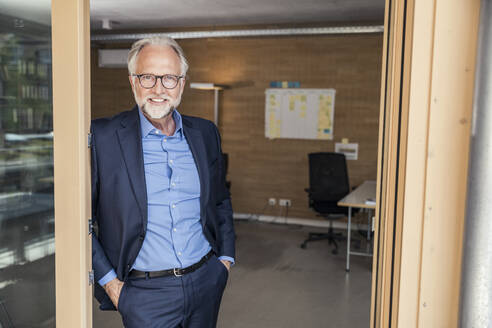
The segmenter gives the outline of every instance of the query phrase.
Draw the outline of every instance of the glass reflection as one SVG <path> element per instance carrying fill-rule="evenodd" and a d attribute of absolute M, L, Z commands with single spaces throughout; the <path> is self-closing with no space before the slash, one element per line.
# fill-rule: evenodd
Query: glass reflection
<path fill-rule="evenodd" d="M 3 15 L 0 8 L 0 328 L 21 327 L 55 327 L 54 250 L 53 156 L 51 56 L 50 26 L 21 19 L 22 13 L 17 17 Z"/>

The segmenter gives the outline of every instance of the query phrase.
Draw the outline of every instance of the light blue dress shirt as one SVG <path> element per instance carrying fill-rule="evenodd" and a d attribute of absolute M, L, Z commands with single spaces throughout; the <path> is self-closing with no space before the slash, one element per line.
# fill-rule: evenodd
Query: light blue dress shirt
<path fill-rule="evenodd" d="M 171 136 L 166 136 L 152 125 L 139 109 L 142 137 L 142 145 L 148 204 L 148 220 L 146 234 L 140 251 L 131 269 L 143 271 L 156 271 L 174 268 L 183 268 L 196 263 L 211 250 L 211 246 L 204 236 L 200 219 L 200 183 L 197 168 L 192 154 L 183 132 L 181 115 L 175 109 L 172 115 L 176 125 L 175 133 Z M 115 271 L 111 271 L 98 281 L 101 286 L 117 277 Z M 218 258 L 234 262 L 233 258 L 224 256 Z"/>

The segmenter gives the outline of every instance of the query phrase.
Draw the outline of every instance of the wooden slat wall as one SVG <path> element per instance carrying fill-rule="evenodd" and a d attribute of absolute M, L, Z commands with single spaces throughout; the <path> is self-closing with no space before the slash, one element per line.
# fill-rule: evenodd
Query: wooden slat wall
<path fill-rule="evenodd" d="M 308 168 L 307 153 L 334 150 L 334 143 L 346 138 L 359 144 L 359 160 L 348 162 L 351 186 L 355 186 L 368 179 L 376 180 L 382 39 L 382 34 L 364 35 L 240 38 L 202 39 L 179 40 L 190 62 L 187 82 L 212 82 L 229 85 L 231 89 L 220 92 L 220 129 L 222 136 L 223 150 L 229 154 L 229 179 L 232 183 L 232 192 L 234 211 L 242 213 L 261 213 L 273 215 L 281 212 L 279 207 L 272 208 L 265 206 L 269 197 L 292 199 L 292 206 L 289 210 L 289 217 L 315 218 L 315 214 L 308 208 L 307 197 L 304 188 L 308 187 Z M 264 133 L 264 116 L 265 91 L 271 80 L 300 81 L 302 88 L 336 88 L 334 141 L 325 141 L 287 139 L 267 140 Z M 97 51 L 93 48 L 92 85 L 92 117 L 113 115 L 134 105 L 125 69 L 103 69 L 97 67 Z M 186 87 L 179 112 L 213 120 L 213 92 L 192 89 Z"/>

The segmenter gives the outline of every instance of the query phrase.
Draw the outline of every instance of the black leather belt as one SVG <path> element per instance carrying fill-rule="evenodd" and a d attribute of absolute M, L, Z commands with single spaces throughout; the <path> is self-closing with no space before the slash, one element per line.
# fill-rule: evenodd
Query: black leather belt
<path fill-rule="evenodd" d="M 185 268 L 177 268 L 165 270 L 157 271 L 151 271 L 147 272 L 143 271 L 135 270 L 130 271 L 129 276 L 131 278 L 154 278 L 174 275 L 174 276 L 178 277 L 192 272 L 196 270 L 200 267 L 209 259 L 213 256 L 214 252 L 212 250 L 207 254 L 198 262 L 192 265 Z"/>

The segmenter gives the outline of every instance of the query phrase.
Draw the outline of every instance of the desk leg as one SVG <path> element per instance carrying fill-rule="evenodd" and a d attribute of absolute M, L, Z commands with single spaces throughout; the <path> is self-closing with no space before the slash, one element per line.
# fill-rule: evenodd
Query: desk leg
<path fill-rule="evenodd" d="M 350 207 L 348 207 L 348 216 L 347 235 L 347 252 L 346 267 L 346 271 L 349 272 L 350 270 L 350 255 L 351 235 L 351 220 L 352 208 Z"/>

